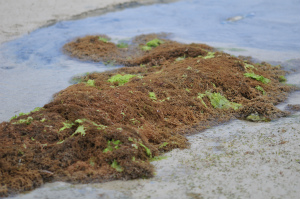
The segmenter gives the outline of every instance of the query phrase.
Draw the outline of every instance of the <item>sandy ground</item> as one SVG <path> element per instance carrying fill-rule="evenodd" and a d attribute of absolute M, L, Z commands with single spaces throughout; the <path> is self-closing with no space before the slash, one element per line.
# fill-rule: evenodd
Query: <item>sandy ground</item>
<path fill-rule="evenodd" d="M 96 14 L 103 13 L 118 9 L 144 4 L 148 4 L 164 2 L 169 2 L 171 1 L 157 0 L 87 0 L 83 1 L 79 0 L 45 0 L 41 1 L 37 0 L 0 0 L 0 44 L 7 41 L 14 39 L 23 34 L 26 34 L 38 28 L 53 24 L 58 21 L 84 17 L 88 15 L 90 16 L 92 12 Z"/>
<path fill-rule="evenodd" d="M 167 154 L 167 159 L 152 163 L 157 167 L 157 174 L 153 179 L 129 181 L 130 182 L 116 181 L 102 184 L 86 185 L 72 185 L 65 183 L 57 183 L 49 184 L 28 194 L 16 196 L 19 198 L 129 198 L 295 198 L 299 198 L 300 192 L 300 130 L 299 113 L 290 117 L 266 124 L 256 124 L 238 121 L 210 129 L 198 135 L 189 138 L 191 142 L 191 149 L 181 150 L 175 150 Z M 118 4 L 129 2 L 150 3 L 151 1 L 117 0 L 106 1 L 102 0 L 66 0 L 62 1 L 54 0 L 41 1 L 37 0 L 0 0 L 0 43 L 6 42 L 28 33 L 38 28 L 55 23 L 56 21 L 83 17 L 91 11 L 97 10 L 103 12 L 124 7 Z M 157 0 L 151 2 L 162 2 Z"/>

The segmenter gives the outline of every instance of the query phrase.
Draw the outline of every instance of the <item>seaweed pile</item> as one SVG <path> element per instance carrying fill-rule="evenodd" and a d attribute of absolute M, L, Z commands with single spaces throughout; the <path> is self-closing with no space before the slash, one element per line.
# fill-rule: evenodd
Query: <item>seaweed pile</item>
<path fill-rule="evenodd" d="M 1 122 L 0 127 L 0 196 L 6 196 L 34 189 L 46 182 L 61 181 L 76 183 L 101 182 L 117 179 L 133 179 L 153 176 L 154 169 L 150 162 L 161 154 L 176 148 L 186 148 L 190 145 L 184 135 L 197 132 L 212 126 L 237 118 L 255 121 L 267 121 L 289 114 L 273 106 L 285 100 L 293 87 L 283 84 L 285 73 L 279 66 L 274 67 L 267 63 L 256 63 L 216 51 L 212 47 L 202 44 L 183 44 L 160 38 L 156 35 L 143 35 L 135 38 L 132 43 L 117 45 L 109 41 L 107 36 L 99 35 L 76 39 L 64 46 L 65 52 L 70 55 L 85 60 L 111 62 L 128 66 L 112 71 L 101 73 L 92 73 L 82 77 L 80 82 L 57 93 L 51 102 L 28 113 L 13 117 L 9 122 Z"/>

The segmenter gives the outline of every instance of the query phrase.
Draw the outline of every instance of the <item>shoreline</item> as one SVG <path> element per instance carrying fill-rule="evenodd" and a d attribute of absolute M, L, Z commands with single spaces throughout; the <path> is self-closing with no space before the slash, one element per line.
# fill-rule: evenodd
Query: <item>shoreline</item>
<path fill-rule="evenodd" d="M 60 21 L 69 20 L 75 20 L 93 16 L 98 16 L 107 13 L 140 6 L 161 3 L 171 3 L 179 0 L 124 0 L 102 1 L 93 0 L 81 1 L 77 0 L 73 1 L 70 0 L 66 1 L 54 1 L 22 0 L 18 0 L 10 1 L 0 0 L 0 18 L 2 19 L 0 22 L 0 44 L 16 39 L 37 29 L 52 25 Z"/>

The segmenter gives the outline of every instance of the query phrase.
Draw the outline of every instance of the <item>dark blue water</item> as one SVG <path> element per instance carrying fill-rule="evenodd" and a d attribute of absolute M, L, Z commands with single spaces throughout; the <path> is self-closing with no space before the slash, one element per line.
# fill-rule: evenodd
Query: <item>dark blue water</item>
<path fill-rule="evenodd" d="M 86 63 L 75 60 L 63 55 L 61 49 L 63 45 L 77 37 L 96 34 L 107 34 L 116 41 L 120 39 L 127 39 L 141 34 L 167 32 L 172 34 L 173 39 L 184 42 L 197 42 L 206 43 L 229 50 L 235 48 L 234 53 L 248 55 L 259 58 L 266 57 L 266 60 L 274 59 L 282 61 L 300 57 L 300 0 L 294 0 L 260 0 L 242 1 L 234 0 L 228 1 L 204 0 L 200 1 L 192 0 L 186 0 L 168 4 L 161 4 L 123 10 L 118 12 L 114 12 L 97 17 L 92 17 L 74 21 L 63 21 L 49 27 L 39 29 L 16 40 L 3 44 L 0 48 L 0 121 L 7 120 L 17 112 L 27 112 L 38 106 L 42 106 L 49 101 L 54 93 L 70 85 L 69 80 L 73 75 L 85 72 L 110 70 L 115 68 L 105 66 L 100 63 Z M 237 16 L 239 20 L 228 21 L 227 19 Z M 236 52 L 236 47 L 241 48 L 244 52 Z"/>

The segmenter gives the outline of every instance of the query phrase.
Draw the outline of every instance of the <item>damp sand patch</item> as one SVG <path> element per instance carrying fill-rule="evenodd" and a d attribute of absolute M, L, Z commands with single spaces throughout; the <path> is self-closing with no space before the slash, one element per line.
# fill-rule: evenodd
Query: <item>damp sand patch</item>
<path fill-rule="evenodd" d="M 183 44 L 161 38 L 156 35 L 144 35 L 134 38 L 127 48 L 118 48 L 116 44 L 110 42 L 108 36 L 89 36 L 77 39 L 64 47 L 67 53 L 79 59 L 98 61 L 114 60 L 115 63 L 131 66 L 112 71 L 101 73 L 92 73 L 82 77 L 80 83 L 71 86 L 55 94 L 51 102 L 29 113 L 13 117 L 9 122 L 0 123 L 0 165 L 1 181 L 0 196 L 6 196 L 34 189 L 47 182 L 62 181 L 78 183 L 101 182 L 118 179 L 132 179 L 153 177 L 154 169 L 150 162 L 153 158 L 173 149 L 178 148 L 182 149 L 190 146 L 185 135 L 198 132 L 210 127 L 230 120 L 235 118 L 244 119 L 253 114 L 270 120 L 288 115 L 288 112 L 282 111 L 273 106 L 287 99 L 288 94 L 296 88 L 281 83 L 281 76 L 285 76 L 285 72 L 278 67 L 273 67 L 267 63 L 256 64 L 249 61 L 237 58 L 225 53 L 216 51 L 211 47 L 204 44 Z M 154 39 L 162 40 L 146 51 L 141 48 Z M 248 77 L 246 73 L 255 74 L 258 78 Z"/>

